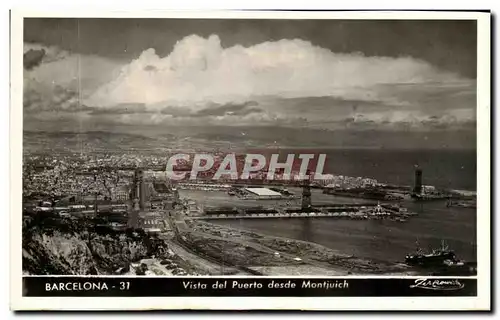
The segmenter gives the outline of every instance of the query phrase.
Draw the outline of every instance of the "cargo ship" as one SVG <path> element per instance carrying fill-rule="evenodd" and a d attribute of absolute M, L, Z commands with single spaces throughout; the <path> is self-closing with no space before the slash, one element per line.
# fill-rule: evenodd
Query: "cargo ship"
<path fill-rule="evenodd" d="M 421 249 L 417 246 L 417 249 L 415 253 L 406 255 L 405 262 L 410 265 L 419 266 L 433 266 L 442 265 L 446 262 L 453 262 L 457 261 L 454 251 L 448 249 L 443 240 L 440 249 L 433 249 L 431 253 L 426 253 Z"/>
<path fill-rule="evenodd" d="M 427 201 L 425 202 L 434 201 L 442 201 L 447 199 L 447 196 L 443 194 L 421 194 L 413 193 L 411 196 L 411 198 L 415 201 Z"/>
<path fill-rule="evenodd" d="M 323 189 L 323 193 L 337 196 L 346 197 L 360 198 L 374 200 L 385 201 L 398 200 L 402 200 L 403 198 L 402 196 L 394 194 L 390 194 L 383 190 L 371 188 L 354 188 L 348 189 L 330 188 L 326 187 Z"/>

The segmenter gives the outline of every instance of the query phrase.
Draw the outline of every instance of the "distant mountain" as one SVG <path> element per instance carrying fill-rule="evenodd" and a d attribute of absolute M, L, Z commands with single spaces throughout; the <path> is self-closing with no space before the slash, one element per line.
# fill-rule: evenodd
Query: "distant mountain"
<path fill-rule="evenodd" d="M 176 131 L 177 136 L 205 141 L 206 147 L 222 141 L 232 144 L 233 148 L 244 147 L 267 147 L 271 146 L 288 147 L 319 148 L 376 148 L 399 149 L 439 149 L 443 148 L 456 149 L 476 149 L 476 135 L 475 130 L 466 129 L 460 130 L 436 130 L 422 131 L 400 130 L 384 130 L 368 129 L 364 130 L 352 129 L 342 129 L 332 130 L 296 127 L 262 126 L 215 126 L 197 127 L 193 126 Z"/>
<path fill-rule="evenodd" d="M 125 132 L 89 131 L 83 133 L 68 131 L 25 131 L 23 139 L 25 150 L 31 152 L 104 152 L 123 151 L 162 152 L 166 150 L 184 151 L 196 149 L 211 150 L 216 149 L 284 148 L 290 147 L 305 148 L 344 148 L 348 149 L 359 148 L 418 149 L 475 149 L 476 145 L 475 130 L 393 131 L 369 130 L 331 130 L 304 128 L 276 127 L 263 126 L 261 127 L 227 126 L 185 127 L 148 128 L 141 132 L 137 127 L 133 133 Z"/>
<path fill-rule="evenodd" d="M 66 131 L 58 132 L 36 131 L 24 131 L 23 146 L 26 150 L 33 152 L 48 152 L 52 151 L 63 152 L 79 152 L 131 150 L 146 150 L 157 147 L 158 140 L 141 135 L 122 133 L 113 133 L 101 131 L 93 131 L 81 133 Z"/>

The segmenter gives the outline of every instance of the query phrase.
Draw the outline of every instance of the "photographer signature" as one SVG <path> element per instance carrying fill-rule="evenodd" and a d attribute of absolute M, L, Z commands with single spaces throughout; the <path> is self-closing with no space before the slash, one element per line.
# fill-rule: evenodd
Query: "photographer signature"
<path fill-rule="evenodd" d="M 456 279 L 427 279 L 416 279 L 414 284 L 409 286 L 412 288 L 419 288 L 431 290 L 458 290 L 463 288 L 465 285 Z"/>

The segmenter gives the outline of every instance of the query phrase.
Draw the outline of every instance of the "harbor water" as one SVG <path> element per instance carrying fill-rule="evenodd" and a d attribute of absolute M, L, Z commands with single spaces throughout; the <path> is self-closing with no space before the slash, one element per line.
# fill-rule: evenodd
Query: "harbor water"
<path fill-rule="evenodd" d="M 422 249 L 427 250 L 439 247 L 443 239 L 459 258 L 476 262 L 476 226 L 481 214 L 489 216 L 490 212 L 476 212 L 476 209 L 447 207 L 445 201 L 419 203 L 406 200 L 402 205 L 419 214 L 410 218 L 405 222 L 385 220 L 354 220 L 330 218 L 280 218 L 212 220 L 213 223 L 251 230 L 266 234 L 315 242 L 346 253 L 362 257 L 391 261 L 403 261 L 406 254 L 415 250 L 418 242 Z M 382 182 L 400 185 L 413 185 L 414 169 L 417 164 L 423 171 L 423 184 L 450 189 L 476 190 L 476 150 L 340 150 L 316 150 L 315 153 L 327 153 L 326 172 L 351 176 L 373 177 Z M 183 190 L 180 194 L 195 200 L 204 206 L 251 206 L 273 206 L 273 201 L 257 201 L 243 200 L 232 197 L 223 192 L 211 192 Z M 320 190 L 313 190 L 312 204 L 371 202 L 367 200 L 324 195 Z M 294 153 L 298 151 L 281 149 L 279 154 Z M 300 200 L 291 205 L 299 205 Z"/>
<path fill-rule="evenodd" d="M 403 261 L 406 254 L 415 250 L 418 243 L 422 249 L 427 250 L 440 247 L 442 239 L 457 254 L 458 258 L 476 262 L 476 210 L 464 208 L 447 208 L 445 202 L 430 202 L 421 204 L 413 203 L 404 204 L 411 210 L 418 212 L 418 215 L 410 217 L 406 222 L 399 222 L 388 220 L 353 220 L 329 218 L 285 218 L 213 220 L 213 223 L 245 229 L 270 235 L 297 239 L 314 242 L 347 254 L 373 259 L 388 261 Z"/>

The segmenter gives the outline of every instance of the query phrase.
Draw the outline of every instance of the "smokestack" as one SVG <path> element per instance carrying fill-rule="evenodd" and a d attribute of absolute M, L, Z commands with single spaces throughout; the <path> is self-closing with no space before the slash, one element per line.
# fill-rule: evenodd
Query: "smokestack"
<path fill-rule="evenodd" d="M 415 180 L 414 193 L 417 194 L 421 194 L 422 192 L 422 169 L 418 168 L 416 168 L 415 171 Z"/>

